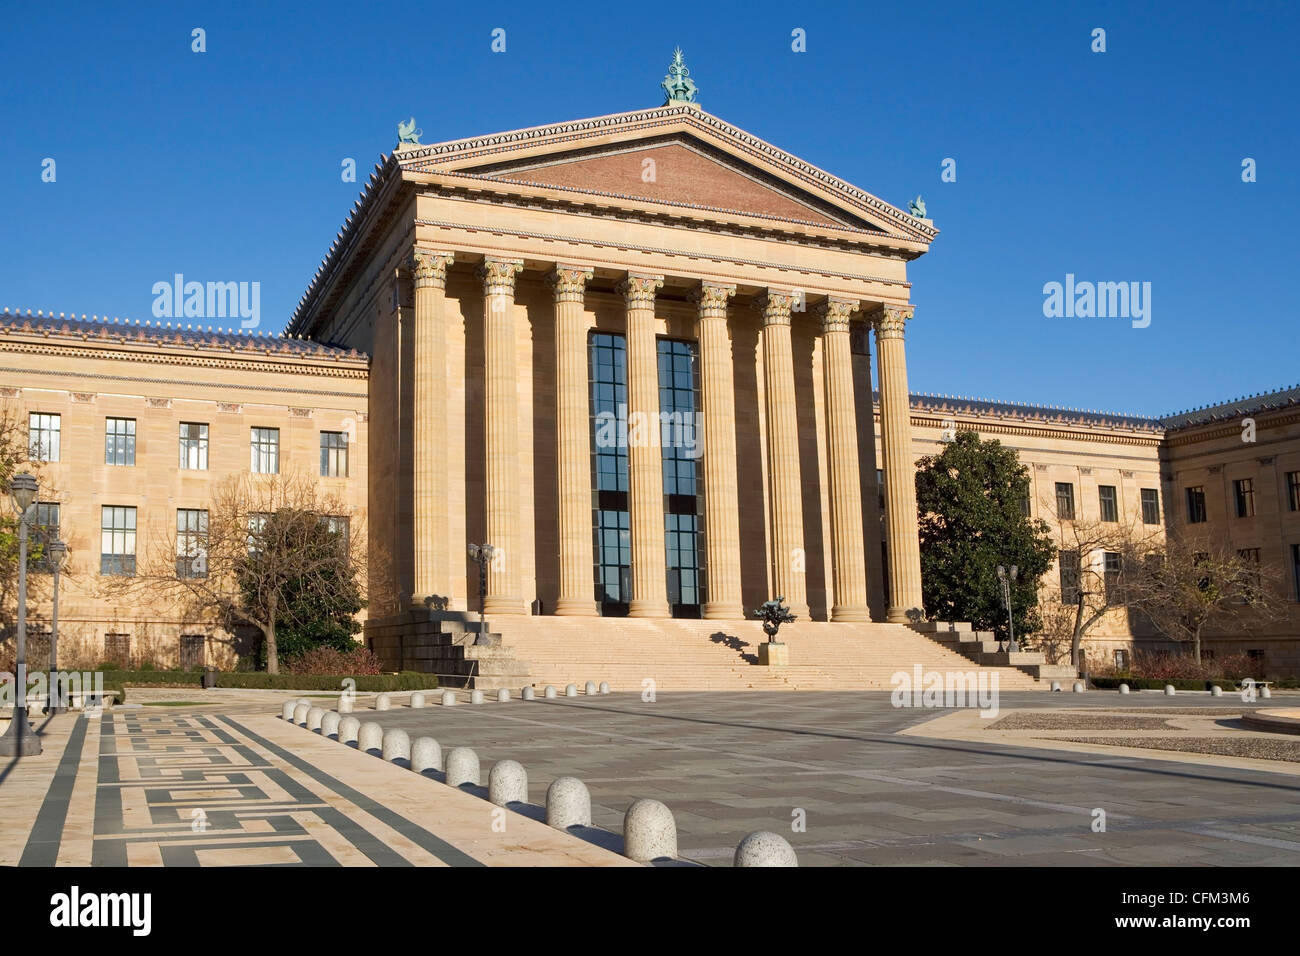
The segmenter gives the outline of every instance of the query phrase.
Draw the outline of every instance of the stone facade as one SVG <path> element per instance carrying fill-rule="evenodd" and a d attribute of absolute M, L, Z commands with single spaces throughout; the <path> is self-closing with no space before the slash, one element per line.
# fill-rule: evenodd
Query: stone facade
<path fill-rule="evenodd" d="M 280 428 L 282 463 L 314 468 L 322 431 L 348 431 L 350 472 L 332 482 L 365 521 L 370 551 L 370 640 L 403 649 L 406 636 L 464 633 L 453 621 L 479 609 L 477 567 L 465 553 L 471 541 L 500 548 L 485 581 L 488 614 L 687 616 L 737 620 L 779 593 L 804 620 L 905 621 L 921 604 L 913 477 L 916 460 L 967 428 L 1015 448 L 1033 476 L 1030 513 L 1053 521 L 1057 483 L 1069 485 L 1080 517 L 1096 518 L 1103 487 L 1122 516 L 1140 521 L 1143 489 L 1157 491 L 1163 528 L 1178 518 L 1184 484 L 1205 485 L 1211 522 L 1222 522 L 1234 539 L 1286 564 L 1300 541 L 1286 474 L 1300 470 L 1300 420 L 1294 395 L 1258 413 L 1258 440 L 1246 445 L 1228 411 L 1164 420 L 909 394 L 904 335 L 913 318 L 906 264 L 928 250 L 935 228 L 687 104 L 429 146 L 405 146 L 382 160 L 281 338 L 15 315 L 0 322 L 0 383 L 18 415 L 60 415 L 62 459 L 39 466 L 74 554 L 60 619 L 101 647 L 105 634 L 160 634 L 154 660 L 171 660 L 181 634 L 204 634 L 210 663 L 223 663 L 216 631 L 148 608 L 116 606 L 99 592 L 95 543 L 104 506 L 136 507 L 140 538 L 171 526 L 178 508 L 201 508 L 215 480 L 249 469 L 249 428 Z M 686 494 L 663 465 L 678 452 L 630 439 L 618 461 L 623 484 L 607 489 L 595 412 L 597 340 L 619 354 L 628 435 L 687 394 L 702 431 Z M 211 466 L 205 473 L 178 469 L 176 432 L 183 421 L 209 424 Z M 135 421 L 135 465 L 105 465 L 106 419 Z M 1133 647 L 1133 623 L 1115 613 L 1094 631 L 1094 655 Z M 1296 616 L 1264 643 L 1270 670 L 1294 667 Z M 1233 480 L 1254 480 L 1256 515 L 1229 520 Z M 447 638 L 443 657 L 489 660 L 495 651 Z M 1056 568 L 1042 582 L 1049 604 L 1058 590 Z M 610 540 L 622 580 L 608 585 Z"/>

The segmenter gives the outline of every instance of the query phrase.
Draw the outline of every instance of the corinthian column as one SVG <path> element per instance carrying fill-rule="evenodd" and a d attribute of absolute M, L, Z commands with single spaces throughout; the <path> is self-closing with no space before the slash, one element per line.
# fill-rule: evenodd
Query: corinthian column
<path fill-rule="evenodd" d="M 627 329 L 626 335 L 627 353 L 629 512 L 632 550 L 632 594 L 629 606 L 629 617 L 668 617 L 663 490 L 660 444 L 658 364 L 654 313 L 655 293 L 663 284 L 663 276 L 641 276 L 630 274 L 620 288 L 625 297 Z"/>
<path fill-rule="evenodd" d="M 913 307 L 885 305 L 871 317 L 876 331 L 888 531 L 889 601 L 888 622 L 907 623 L 909 612 L 923 615 L 923 610 L 915 480 L 915 464 L 911 453 L 910 408 L 904 345 L 904 324 L 913 314 Z"/>
<path fill-rule="evenodd" d="M 867 601 L 858 448 L 849 325 L 850 316 L 858 307 L 858 301 L 832 298 L 821 308 L 823 335 L 823 370 L 828 449 L 833 578 L 832 621 L 870 621 Z"/>
<path fill-rule="evenodd" d="M 772 583 L 775 597 L 784 596 L 789 609 L 802 620 L 808 620 L 802 512 L 802 494 L 790 322 L 794 294 L 769 290 L 755 302 L 763 314 L 764 380 Z"/>
<path fill-rule="evenodd" d="M 727 323 L 727 305 L 737 286 L 706 283 L 693 295 L 698 307 L 696 334 L 699 347 L 703 409 L 703 475 L 704 479 L 707 600 L 702 610 L 705 619 L 742 619 L 740 553 L 732 355 Z"/>
<path fill-rule="evenodd" d="M 518 418 L 516 337 L 514 317 L 514 297 L 516 276 L 522 269 L 522 261 L 489 258 L 480 269 L 485 291 L 484 316 L 486 471 L 486 523 L 487 543 L 498 548 L 498 555 L 489 566 L 484 610 L 487 614 L 522 613 L 523 605 L 518 583 L 518 499 L 520 495 L 517 422 Z"/>
<path fill-rule="evenodd" d="M 451 253 L 416 249 L 413 254 L 414 308 L 413 509 L 414 557 L 414 592 L 411 604 L 421 606 L 431 597 L 446 598 L 450 596 L 450 569 L 448 561 L 448 486 L 445 462 L 435 437 L 446 431 L 446 336 L 444 311 L 446 268 L 454 261 Z"/>
<path fill-rule="evenodd" d="M 584 302 L 585 286 L 594 273 L 590 268 L 558 266 L 549 278 L 555 297 L 556 361 L 556 409 L 560 587 L 555 609 L 557 615 L 596 615 L 598 611 L 594 598 L 590 436 L 587 341 Z"/>

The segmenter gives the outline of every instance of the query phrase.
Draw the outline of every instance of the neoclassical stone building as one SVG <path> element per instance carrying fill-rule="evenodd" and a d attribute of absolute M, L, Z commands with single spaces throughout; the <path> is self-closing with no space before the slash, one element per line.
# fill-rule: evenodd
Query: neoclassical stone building
<path fill-rule="evenodd" d="M 213 480 L 249 469 L 274 436 L 278 456 L 315 468 L 364 515 L 371 557 L 369 626 L 401 630 L 440 610 L 478 611 L 478 570 L 466 546 L 490 543 L 500 551 L 487 573 L 485 609 L 497 621 L 526 616 L 741 619 L 765 599 L 782 594 L 802 621 L 901 622 L 922 606 L 913 473 L 917 457 L 935 453 L 956 429 L 973 429 L 1015 447 L 1035 479 L 1030 513 L 1049 518 L 1066 485 L 1081 514 L 1155 515 L 1162 527 L 1181 520 L 1188 486 L 1204 490 L 1208 519 L 1288 568 L 1300 595 L 1300 434 L 1295 391 L 1263 397 L 1257 444 L 1230 440 L 1240 405 L 1164 420 L 908 393 L 904 334 L 913 317 L 906 264 L 926 252 L 938 233 L 932 225 L 711 115 L 673 89 L 662 107 L 431 145 L 404 143 L 377 167 L 280 338 L 14 313 L 0 319 L 0 385 L 36 439 L 57 425 L 63 458 L 45 464 L 74 553 L 67 612 L 95 643 L 149 628 L 166 636 L 160 657 L 212 629 L 105 602 L 93 584 L 125 533 L 128 507 L 137 526 L 165 527 L 200 509 Z M 1282 668 L 1296 666 L 1296 615 L 1257 646 Z M 198 424 L 210 431 L 209 473 L 197 476 L 177 451 Z M 1116 617 L 1097 630 L 1098 651 L 1131 648 L 1130 622 Z M 1227 517 L 1248 479 L 1253 521 Z M 111 460 L 127 427 L 133 443 L 131 464 Z M 1056 570 L 1044 582 L 1044 599 L 1053 599 Z"/>

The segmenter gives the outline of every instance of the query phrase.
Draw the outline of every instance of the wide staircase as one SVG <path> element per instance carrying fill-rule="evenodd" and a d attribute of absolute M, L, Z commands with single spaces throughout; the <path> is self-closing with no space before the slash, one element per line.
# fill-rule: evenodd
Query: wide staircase
<path fill-rule="evenodd" d="M 959 652 L 903 625 L 799 622 L 782 626 L 779 639 L 789 646 L 790 666 L 772 667 L 755 665 L 758 644 L 767 639 L 758 621 L 730 622 L 676 619 L 656 620 L 621 618 L 518 617 L 501 615 L 491 621 L 492 630 L 501 634 L 503 650 L 514 656 L 534 686 L 553 685 L 562 692 L 568 683 L 608 682 L 614 691 L 642 691 L 650 679 L 656 693 L 682 691 L 755 690 L 892 690 L 892 676 L 901 670 L 912 676 L 917 665 L 924 671 L 997 673 L 1001 690 L 1045 689 L 1045 685 L 1015 666 L 980 666 Z"/>

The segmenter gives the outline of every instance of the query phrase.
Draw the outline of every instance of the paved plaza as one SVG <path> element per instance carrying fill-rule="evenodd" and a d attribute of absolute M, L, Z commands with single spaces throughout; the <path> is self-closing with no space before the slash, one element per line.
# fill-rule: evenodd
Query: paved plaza
<path fill-rule="evenodd" d="M 485 782 L 492 762 L 514 758 L 528 769 L 530 807 L 510 814 L 506 835 L 494 833 L 483 788 L 460 792 L 279 720 L 280 694 L 172 697 L 212 703 L 116 710 L 98 722 L 65 715 L 45 724 L 47 756 L 0 770 L 0 863 L 219 865 L 245 863 L 380 865 L 617 865 L 623 812 L 638 796 L 663 800 L 675 813 L 681 857 L 705 865 L 729 865 L 736 842 L 755 829 L 781 832 L 797 850 L 801 865 L 1296 865 L 1300 860 L 1300 771 L 1288 735 L 1254 733 L 1240 726 L 1240 699 L 1093 691 L 1086 694 L 1003 693 L 998 717 L 984 720 L 975 709 L 898 709 L 884 693 L 660 694 L 653 703 L 630 694 L 416 709 L 368 710 L 363 696 L 355 716 L 478 752 Z M 547 785 L 559 775 L 579 776 L 591 790 L 594 826 L 581 840 L 538 823 Z M 1167 746 L 1206 747 L 1218 739 L 1273 758 L 1155 751 L 1138 747 L 1145 738 Z M 1293 706 L 1296 699 L 1278 696 L 1270 705 Z"/>

